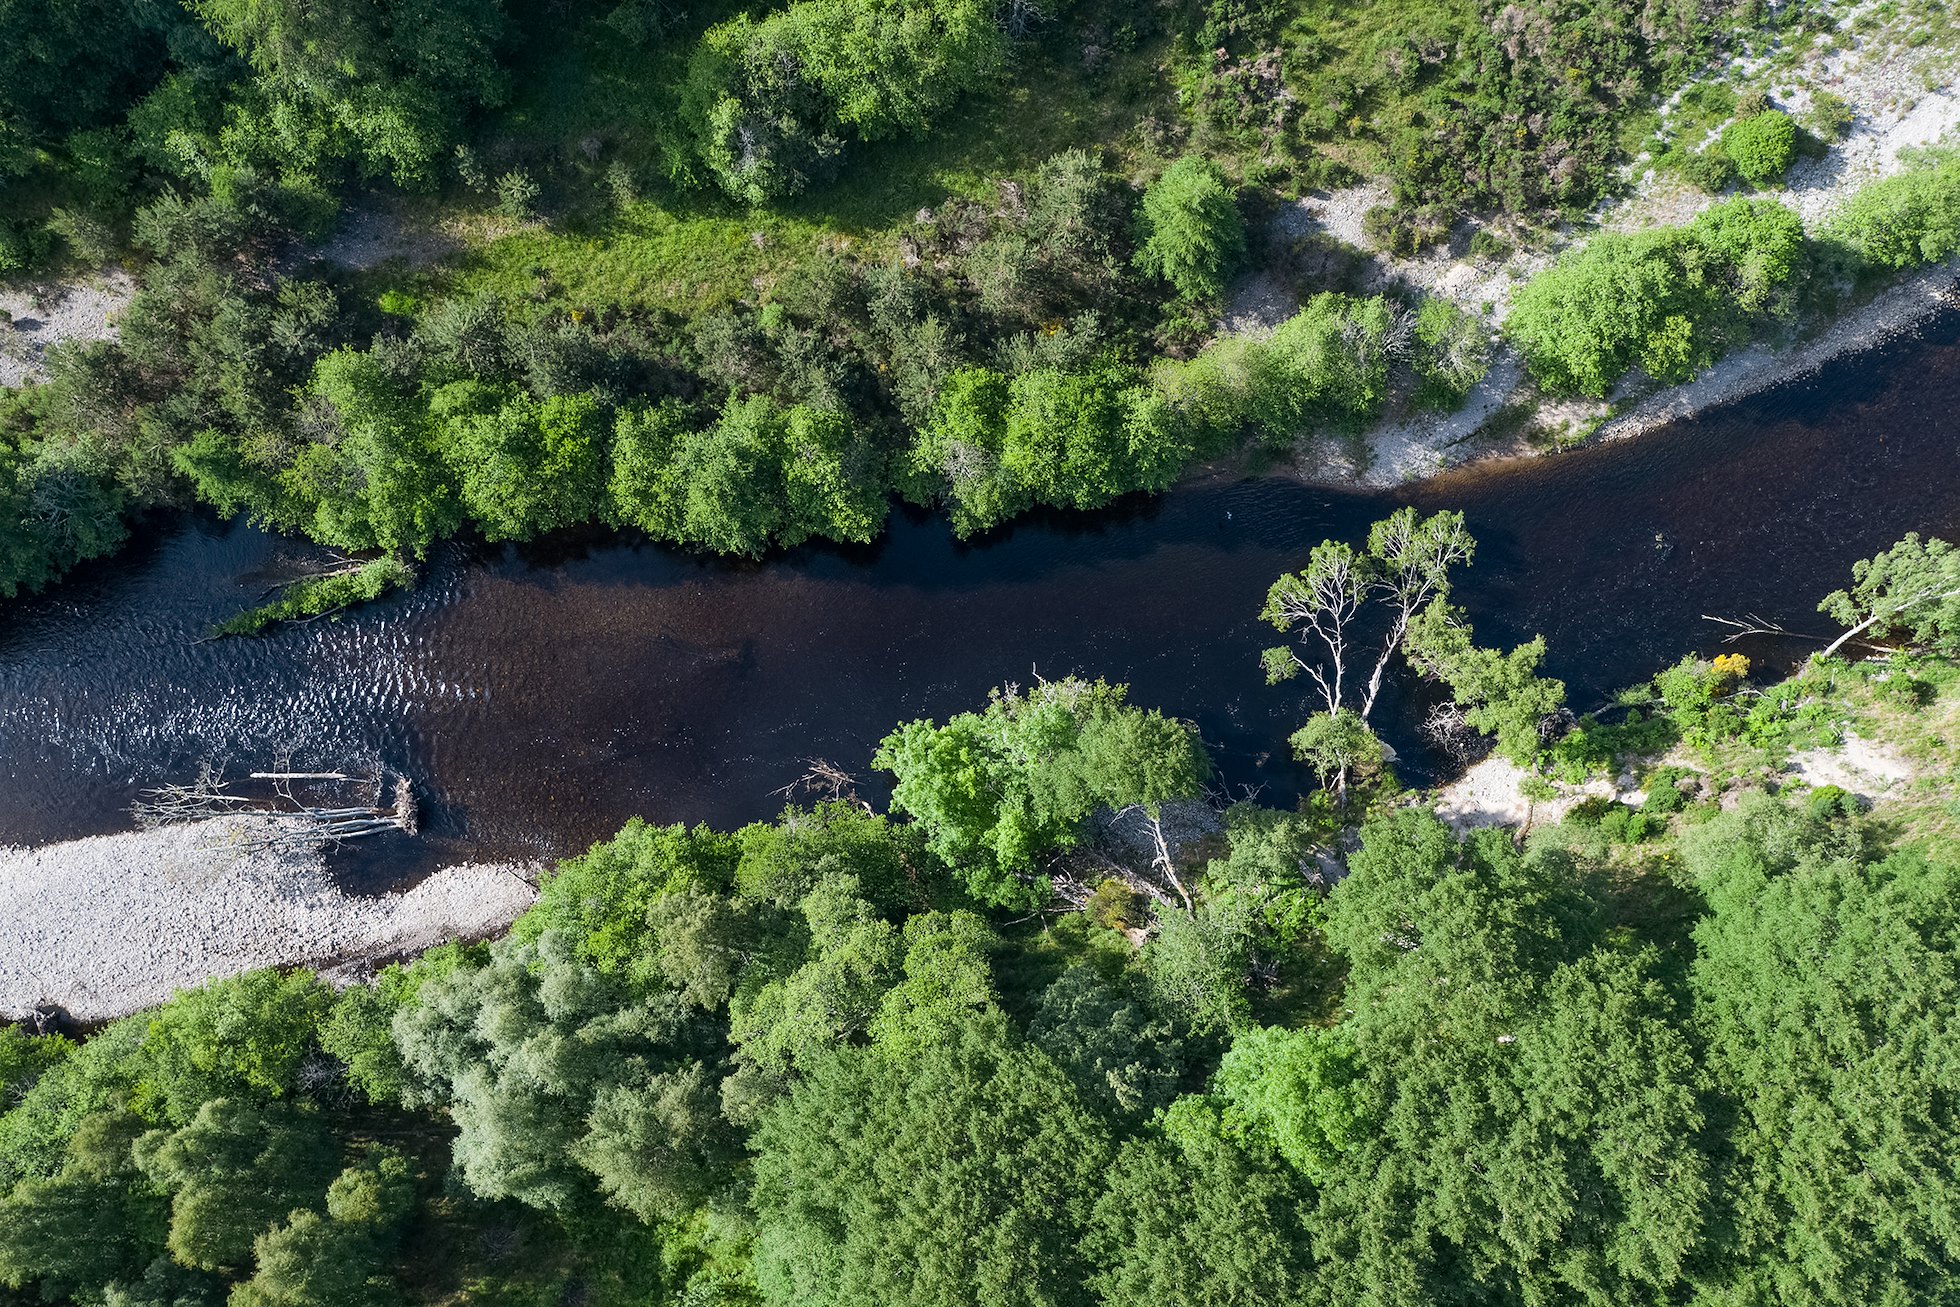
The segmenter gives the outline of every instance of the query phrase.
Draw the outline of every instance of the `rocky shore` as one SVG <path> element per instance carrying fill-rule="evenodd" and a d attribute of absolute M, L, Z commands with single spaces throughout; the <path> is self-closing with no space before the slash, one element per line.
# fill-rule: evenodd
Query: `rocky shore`
<path fill-rule="evenodd" d="M 344 893 L 332 883 L 319 850 L 260 850 L 241 847 L 237 828 L 218 820 L 19 849 L 0 849 L 0 1019 L 20 1019 L 53 1009 L 79 1022 L 103 1021 L 160 1003 L 179 988 L 273 964 L 348 968 L 422 950 L 454 938 L 478 938 L 498 932 L 535 900 L 536 866 L 474 863 L 445 867 L 403 893 L 365 898 Z"/>

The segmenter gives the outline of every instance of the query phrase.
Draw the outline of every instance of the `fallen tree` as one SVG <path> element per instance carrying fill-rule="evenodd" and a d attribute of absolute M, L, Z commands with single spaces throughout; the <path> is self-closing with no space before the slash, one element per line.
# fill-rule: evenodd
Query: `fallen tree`
<path fill-rule="evenodd" d="M 409 778 L 380 769 L 365 775 L 340 772 L 267 771 L 250 773 L 245 780 L 262 784 L 260 793 L 241 793 L 224 777 L 223 768 L 206 762 L 191 782 L 162 785 L 144 792 L 131 809 L 138 826 L 145 829 L 229 817 L 232 840 L 254 850 L 333 844 L 396 830 L 412 836 L 418 831 L 418 810 Z M 341 795 L 342 802 L 322 796 Z M 382 807 L 384 793 L 392 802 Z"/>

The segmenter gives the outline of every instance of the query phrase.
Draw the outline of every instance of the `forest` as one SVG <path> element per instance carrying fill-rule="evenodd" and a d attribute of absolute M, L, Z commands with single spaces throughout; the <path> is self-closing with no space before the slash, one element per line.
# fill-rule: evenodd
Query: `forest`
<path fill-rule="evenodd" d="M 876 538 L 894 501 L 941 507 L 959 535 L 985 532 L 1039 505 L 1082 509 L 1169 486 L 1195 465 L 1261 466 L 1318 437 L 1352 438 L 1382 416 L 1453 409 L 1486 373 L 1499 339 L 1521 354 L 1543 395 L 1605 395 L 1630 373 L 1677 383 L 1740 344 L 1827 317 L 1852 289 L 1960 250 L 1960 163 L 1937 149 L 1870 189 L 1824 230 L 1756 192 L 1846 127 L 1827 103 L 1803 119 L 1698 78 L 1720 57 L 1817 41 L 1837 21 L 1828 4 L 1628 4 L 1621 0 L 1375 0 L 1355 8 L 1194 0 L 1154 7 L 957 0 L 800 0 L 776 11 L 484 0 L 397 2 L 7 0 L 0 4 L 0 277 L 45 287 L 109 264 L 134 270 L 138 287 L 112 338 L 55 345 L 33 383 L 0 393 L 0 597 L 40 590 L 76 562 L 116 550 L 143 513 L 199 506 L 303 537 L 377 566 L 360 583 L 296 595 L 224 629 L 246 631 L 398 585 L 434 542 L 459 533 L 517 542 L 588 523 L 724 555 Z M 1539 244 L 1626 185 L 1619 171 L 1656 100 L 1682 88 L 1724 102 L 1733 124 L 1681 166 L 1728 199 L 1680 227 L 1598 235 L 1533 278 L 1502 326 L 1420 289 L 1364 292 L 1353 274 L 1369 256 L 1328 237 L 1278 249 L 1266 218 L 1304 191 L 1373 179 L 1388 189 L 1367 224 L 1380 249 L 1406 253 L 1466 238 L 1486 257 Z M 1300 311 L 1268 334 L 1223 330 L 1219 319 L 1237 275 L 1280 267 L 1300 292 Z M 336 262 L 336 234 L 351 217 L 386 229 L 396 255 Z"/>
<path fill-rule="evenodd" d="M 637 822 L 555 869 L 534 906 L 500 939 L 451 944 L 342 988 L 306 970 L 243 973 L 77 1038 L 0 1030 L 0 1301 L 255 1307 L 439 1302 L 787 1304 L 1936 1303 L 1954 1297 L 1959 890 L 1948 743 L 1960 690 L 1960 551 L 1916 536 L 1863 563 L 1822 608 L 1883 658 L 1815 657 L 1786 682 L 1753 683 L 1746 657 L 1688 658 L 1581 718 L 1532 669 L 1543 647 L 1479 651 L 1448 606 L 1449 570 L 1474 549 L 1457 519 L 1404 512 L 1276 582 L 1268 616 L 1318 639 L 1269 655 L 1322 688 L 1295 743 L 1331 780 L 1298 810 L 1217 801 L 1206 748 L 1187 724 L 1129 701 L 1123 686 L 1075 678 L 1004 687 L 968 713 L 897 725 L 868 762 L 893 783 L 887 812 L 845 784 L 737 831 Z M 1334 572 L 1379 609 L 1389 676 L 1425 676 L 1464 714 L 1460 727 L 1530 764 L 1534 787 L 1636 770 L 1641 798 L 1591 797 L 1528 829 L 1455 830 L 1395 780 L 1312 604 Z M 1948 771 L 1881 805 L 1780 770 L 1797 751 L 1840 744 L 1854 728 Z"/>

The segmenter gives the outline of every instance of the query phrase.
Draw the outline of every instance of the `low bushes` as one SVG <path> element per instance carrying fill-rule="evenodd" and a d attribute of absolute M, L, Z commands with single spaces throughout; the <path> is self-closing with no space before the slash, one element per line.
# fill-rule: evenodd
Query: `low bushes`
<path fill-rule="evenodd" d="M 1710 208 L 1686 226 L 1631 234 L 1603 233 L 1535 278 L 1520 291 L 1506 327 L 1539 383 L 1554 392 L 1604 396 L 1628 369 L 1637 365 L 1659 381 L 1686 381 L 1787 306 L 1790 291 L 1808 266 L 1802 222 L 1789 208 L 1767 200 L 1735 200 Z"/>
<path fill-rule="evenodd" d="M 1861 189 L 1826 232 L 1849 248 L 1868 266 L 1892 271 L 1943 260 L 1960 251 L 1960 150 L 1942 150 L 1919 155 L 1910 170 Z"/>

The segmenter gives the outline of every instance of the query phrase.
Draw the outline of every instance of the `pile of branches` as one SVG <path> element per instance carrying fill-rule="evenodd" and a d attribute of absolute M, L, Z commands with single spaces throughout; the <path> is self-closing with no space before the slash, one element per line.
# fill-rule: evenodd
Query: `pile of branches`
<path fill-rule="evenodd" d="M 371 773 L 280 771 L 252 772 L 244 779 L 257 784 L 258 793 L 238 793 L 224 775 L 222 767 L 206 763 L 189 783 L 163 785 L 145 792 L 132 808 L 135 821 L 143 829 L 229 817 L 244 846 L 253 849 L 311 847 L 395 831 L 416 835 L 419 813 L 409 778 L 396 772 L 390 785 L 388 773 L 378 768 Z M 383 807 L 384 793 L 392 802 Z"/>

